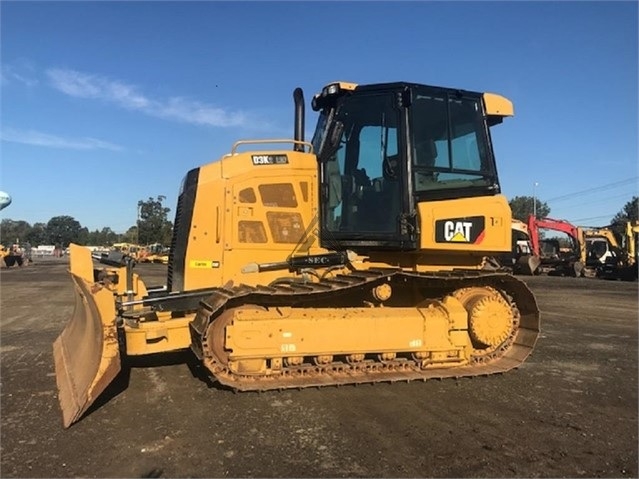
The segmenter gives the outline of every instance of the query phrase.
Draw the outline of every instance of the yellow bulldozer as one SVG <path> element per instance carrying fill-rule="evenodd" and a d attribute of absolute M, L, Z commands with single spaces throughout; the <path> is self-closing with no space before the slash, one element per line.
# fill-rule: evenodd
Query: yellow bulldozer
<path fill-rule="evenodd" d="M 319 119 L 311 143 L 304 140 L 304 100 L 301 88 L 294 91 L 295 116 L 293 140 L 239 140 L 222 159 L 188 171 L 180 186 L 165 288 L 148 289 L 124 254 L 121 266 L 106 268 L 94 264 L 88 249 L 71 245 L 70 271 L 76 290 L 76 312 L 54 344 L 55 367 L 64 427 L 76 422 L 120 371 L 122 357 L 189 349 L 218 383 L 240 391 L 485 375 L 504 372 L 522 364 L 532 350 L 539 333 L 539 310 L 530 289 L 513 275 L 486 269 L 486 259 L 511 250 L 511 210 L 501 192 L 489 129 L 514 114 L 512 102 L 500 95 L 402 82 L 365 85 L 337 82 L 325 86 L 311 101 Z"/>

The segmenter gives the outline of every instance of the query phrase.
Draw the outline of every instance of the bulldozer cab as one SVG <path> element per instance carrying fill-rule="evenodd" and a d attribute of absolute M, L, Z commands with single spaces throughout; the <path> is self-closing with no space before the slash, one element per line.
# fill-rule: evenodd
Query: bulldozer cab
<path fill-rule="evenodd" d="M 495 95 L 405 83 L 395 83 L 343 88 L 340 84 L 330 85 L 314 98 L 313 106 L 320 114 L 313 142 L 320 164 L 321 188 L 321 215 L 323 246 L 332 249 L 350 248 L 356 251 L 375 249 L 414 250 L 418 248 L 420 227 L 417 223 L 417 204 L 421 202 L 495 195 L 500 191 L 488 126 L 499 123 L 502 117 L 512 115 L 512 103 Z M 495 108 L 495 97 L 503 108 Z"/>

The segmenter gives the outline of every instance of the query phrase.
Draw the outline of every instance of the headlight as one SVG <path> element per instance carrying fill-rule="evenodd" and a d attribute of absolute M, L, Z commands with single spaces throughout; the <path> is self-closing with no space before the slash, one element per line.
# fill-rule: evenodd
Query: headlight
<path fill-rule="evenodd" d="M 318 111 L 322 108 L 324 108 L 327 103 L 327 101 L 330 97 L 334 97 L 340 94 L 341 89 L 339 83 L 334 83 L 323 87 L 320 93 L 315 95 L 312 100 L 311 105 L 314 111 Z"/>
<path fill-rule="evenodd" d="M 339 84 L 332 84 L 327 87 L 328 93 L 330 95 L 337 94 L 339 91 Z"/>
<path fill-rule="evenodd" d="M 339 84 L 335 83 L 336 84 L 331 84 L 324 87 L 322 90 L 321 97 L 325 97 L 339 93 L 340 89 Z"/>

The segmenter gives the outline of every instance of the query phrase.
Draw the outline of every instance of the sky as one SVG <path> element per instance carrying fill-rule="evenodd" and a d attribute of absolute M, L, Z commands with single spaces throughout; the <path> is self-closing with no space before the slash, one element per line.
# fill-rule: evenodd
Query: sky
<path fill-rule="evenodd" d="M 305 91 L 307 139 L 311 137 L 317 117 L 309 106 L 310 98 L 326 84 L 338 80 L 362 84 L 402 81 L 498 93 L 513 101 L 516 115 L 491 130 L 502 190 L 507 198 L 535 195 L 551 207 L 550 216 L 580 225 L 605 225 L 638 191 L 638 2 L 625 2 L 478 2 L 214 2 L 26 2 L 0 1 L 1 189 L 11 195 L 14 202 L 0 213 L 0 218 L 46 223 L 52 216 L 69 215 L 91 230 L 109 227 L 120 234 L 136 223 L 137 201 L 163 195 L 172 221 L 181 180 L 189 169 L 220 159 L 240 139 L 290 138 L 293 134 L 293 90 L 299 86 Z"/>

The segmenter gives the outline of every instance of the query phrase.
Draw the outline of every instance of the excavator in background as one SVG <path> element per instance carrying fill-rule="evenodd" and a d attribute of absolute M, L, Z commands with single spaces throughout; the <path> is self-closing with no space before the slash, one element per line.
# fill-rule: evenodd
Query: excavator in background
<path fill-rule="evenodd" d="M 533 253 L 540 258 L 540 263 L 536 273 L 545 273 L 550 275 L 578 277 L 582 276 L 586 254 L 585 243 L 578 227 L 566 221 L 549 218 L 537 218 L 533 215 L 530 215 L 527 222 Z M 561 232 L 566 234 L 571 243 L 570 252 L 561 251 L 558 239 L 542 239 L 539 232 L 540 229 L 544 229 Z"/>
<path fill-rule="evenodd" d="M 639 222 L 626 222 L 623 226 L 624 234 L 620 239 L 614 232 L 613 225 L 598 227 L 575 226 L 566 221 L 548 218 L 536 219 L 531 215 L 528 222 L 531 243 L 534 255 L 539 255 L 541 262 L 537 273 L 547 273 L 552 275 L 594 277 L 608 279 L 637 280 L 637 246 L 639 231 Z M 539 229 L 547 229 L 565 233 L 568 237 L 572 244 L 569 252 L 561 251 L 558 240 L 553 238 L 544 240 L 540 238 Z"/>
<path fill-rule="evenodd" d="M 603 231 L 603 236 L 608 239 L 608 254 L 603 255 L 598 258 L 600 262 L 597 269 L 597 276 L 604 279 L 619 279 L 627 281 L 633 281 L 638 279 L 638 267 L 639 227 L 639 222 L 635 221 L 627 221 L 624 225 L 624 233 L 620 243 L 618 242 L 612 230 L 612 225 L 603 229 L 598 229 Z M 600 261 L 603 256 L 603 262 Z"/>
<path fill-rule="evenodd" d="M 512 241 L 511 251 L 505 254 L 500 255 L 494 258 L 496 269 L 509 272 L 520 275 L 534 275 L 540 264 L 540 257 L 533 252 L 527 224 L 517 219 L 513 218 L 511 222 Z"/>
<path fill-rule="evenodd" d="M 530 233 L 527 224 L 514 218 L 511 225 L 512 233 L 513 268 L 514 274 L 530 275 L 534 275 L 541 262 L 540 258 L 533 250 L 530 238 Z"/>
<path fill-rule="evenodd" d="M 609 264 L 612 258 L 617 258 L 622 252 L 622 246 L 614 232 L 610 226 L 596 227 L 580 226 L 578 229 L 580 236 L 580 240 L 584 242 L 585 246 L 585 253 L 581 260 L 584 264 L 583 276 L 590 277 L 602 277 L 604 265 Z"/>
<path fill-rule="evenodd" d="M 95 267 L 88 249 L 71 244 L 70 271 L 76 293 L 75 313 L 54 344 L 55 367 L 64 427 L 76 422 L 120 371 L 122 358 L 188 349 L 218 383 L 238 391 L 463 377 L 499 373 L 518 367 L 532 351 L 539 333 L 539 308 L 527 285 L 512 275 L 486 269 L 487 259 L 511 250 L 511 210 L 501 191 L 489 130 L 514 113 L 512 103 L 500 95 L 402 82 L 366 85 L 338 82 L 329 84 L 313 97 L 312 106 L 319 116 L 312 142 L 304 141 L 304 102 L 301 88 L 295 89 L 295 124 L 293 140 L 239 140 L 222 159 L 190 170 L 180 184 L 165 288 L 148 288 L 134 270 L 134 259 L 122 253 L 120 267 Z"/>

